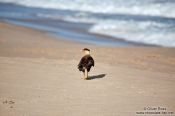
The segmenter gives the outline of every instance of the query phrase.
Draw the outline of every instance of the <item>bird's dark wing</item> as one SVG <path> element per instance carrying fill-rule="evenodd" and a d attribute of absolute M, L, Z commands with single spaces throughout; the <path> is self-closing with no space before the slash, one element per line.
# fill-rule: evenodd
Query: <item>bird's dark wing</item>
<path fill-rule="evenodd" d="M 85 57 L 81 58 L 80 63 L 79 61 L 78 67 L 79 71 L 82 71 L 83 70 L 83 66 L 84 58 Z"/>
<path fill-rule="evenodd" d="M 84 71 L 84 68 L 88 69 L 89 72 L 90 70 L 90 69 L 93 65 L 94 67 L 94 59 L 89 55 L 85 55 L 87 56 L 82 57 L 78 65 L 79 72 L 80 71 Z"/>
<path fill-rule="evenodd" d="M 88 67 L 91 66 L 89 67 L 94 66 L 94 59 L 90 56 L 88 59 Z"/>

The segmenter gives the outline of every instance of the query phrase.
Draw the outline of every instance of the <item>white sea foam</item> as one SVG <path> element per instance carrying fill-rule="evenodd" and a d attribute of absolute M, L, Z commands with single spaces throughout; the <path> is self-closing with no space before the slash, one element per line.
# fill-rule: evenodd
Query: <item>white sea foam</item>
<path fill-rule="evenodd" d="M 135 22 L 131 21 L 130 23 L 128 22 L 123 21 L 120 21 L 116 22 L 112 22 L 114 23 L 109 22 L 108 24 L 100 23 L 97 24 L 93 26 L 94 27 L 90 29 L 90 32 L 103 34 L 110 35 L 115 37 L 122 38 L 126 40 L 137 42 L 149 44 L 166 46 L 175 47 L 175 29 L 174 27 L 174 31 L 168 31 L 168 25 L 155 23 L 156 22 Z"/>
<path fill-rule="evenodd" d="M 49 8 L 58 9 L 71 10 L 84 11 L 96 13 L 108 13 L 117 14 L 115 13 L 122 14 L 127 14 L 144 15 L 159 16 L 170 17 L 174 17 L 175 19 L 175 1 L 173 0 L 0 0 L 0 2 L 11 3 L 13 3 L 31 7 Z"/>
<path fill-rule="evenodd" d="M 105 35 L 109 35 L 115 37 L 120 38 L 131 41 L 136 42 L 149 44 L 158 45 L 164 46 L 175 47 L 175 24 L 172 25 L 172 23 L 167 23 L 152 21 L 138 21 L 130 20 L 122 21 L 124 20 L 106 19 L 98 19 L 94 17 L 89 17 L 88 15 L 82 14 L 80 17 L 76 15 L 75 17 L 70 16 L 66 16 L 65 15 L 64 20 L 73 22 L 77 22 L 94 23 L 94 27 L 93 25 L 91 29 L 90 27 L 89 32 L 101 34 Z M 57 16 L 57 19 L 61 19 L 59 18 L 61 17 Z M 52 14 L 50 17 L 53 16 Z M 54 17 L 55 19 L 56 17 L 56 16 Z"/>

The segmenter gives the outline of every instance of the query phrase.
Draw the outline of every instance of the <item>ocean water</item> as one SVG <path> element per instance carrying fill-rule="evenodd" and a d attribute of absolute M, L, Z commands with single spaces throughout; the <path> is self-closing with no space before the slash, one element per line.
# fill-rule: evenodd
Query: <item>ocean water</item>
<path fill-rule="evenodd" d="M 12 18 L 17 17 L 23 19 L 27 19 L 30 17 L 29 14 L 41 19 L 45 18 L 46 19 L 60 20 L 77 23 L 92 24 L 88 29 L 88 33 L 93 33 L 105 35 L 110 36 L 116 38 L 120 38 L 127 41 L 147 44 L 165 46 L 171 47 L 175 47 L 175 0 L 0 0 L 0 3 L 5 3 L 19 5 L 29 8 L 23 12 L 16 10 L 14 12 L 9 10 L 8 8 L 3 8 L 3 11 L 0 11 L 0 16 L 3 17 L 7 16 Z M 40 9 L 40 12 L 32 12 L 28 9 Z"/>

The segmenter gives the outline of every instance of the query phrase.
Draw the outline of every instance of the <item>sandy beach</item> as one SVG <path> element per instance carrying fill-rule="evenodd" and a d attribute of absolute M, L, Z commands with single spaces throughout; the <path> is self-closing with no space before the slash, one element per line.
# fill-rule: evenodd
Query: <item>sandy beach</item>
<path fill-rule="evenodd" d="M 141 111 L 142 113 L 149 112 L 160 112 L 161 114 L 155 116 L 174 116 L 175 114 L 175 66 L 175 48 L 151 47 L 115 47 L 91 45 L 71 41 L 67 41 L 62 38 L 57 38 L 44 31 L 36 30 L 29 28 L 14 25 L 1 22 L 0 25 L 0 116 L 136 116 L 134 115 L 145 116 L 149 114 L 139 114 Z M 81 80 L 82 73 L 78 71 L 77 66 L 82 55 L 81 51 L 84 47 L 91 48 L 91 54 L 95 60 L 95 67 L 91 69 L 90 75 L 88 80 Z M 162 114 L 162 112 L 166 112 L 168 114 Z"/>

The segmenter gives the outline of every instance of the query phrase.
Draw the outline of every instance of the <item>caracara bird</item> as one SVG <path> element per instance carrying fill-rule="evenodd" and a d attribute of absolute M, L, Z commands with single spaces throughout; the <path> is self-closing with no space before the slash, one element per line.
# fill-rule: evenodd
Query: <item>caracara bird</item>
<path fill-rule="evenodd" d="M 84 55 L 81 59 L 78 65 L 79 72 L 80 71 L 82 71 L 84 75 L 83 79 L 86 80 L 88 77 L 88 73 L 90 70 L 93 65 L 94 67 L 94 61 L 90 54 L 90 50 L 87 48 L 85 48 L 82 50 Z"/>

